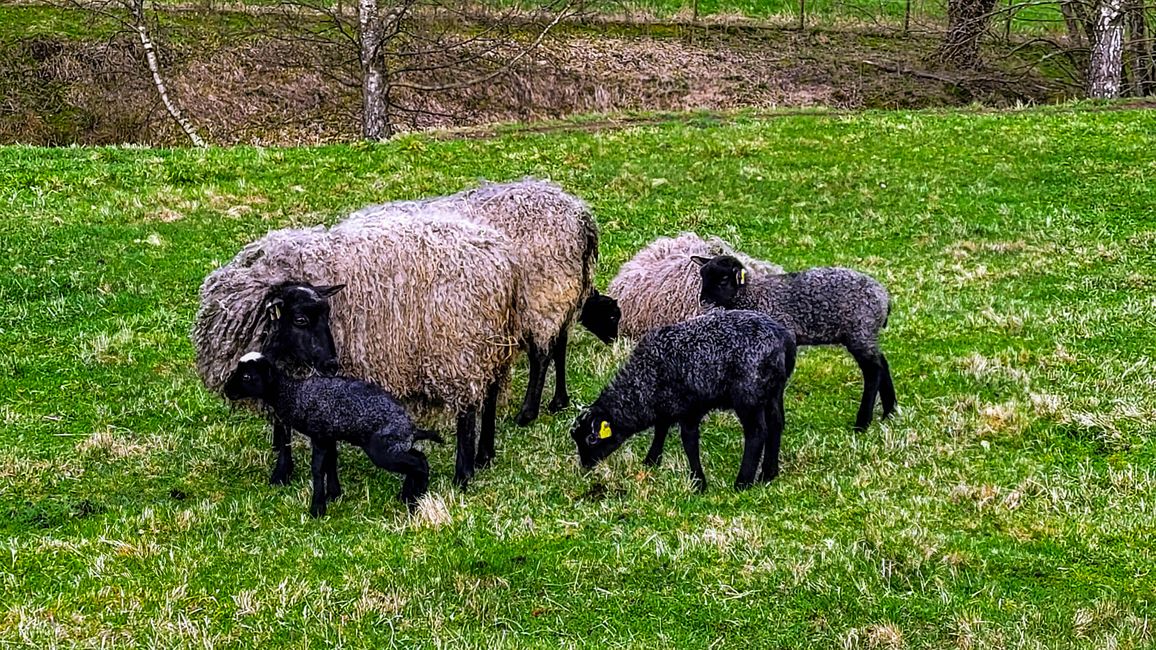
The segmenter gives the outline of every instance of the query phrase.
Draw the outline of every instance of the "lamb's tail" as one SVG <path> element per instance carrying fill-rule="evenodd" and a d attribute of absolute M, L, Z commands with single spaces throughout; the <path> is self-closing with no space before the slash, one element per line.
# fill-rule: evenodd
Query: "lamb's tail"
<path fill-rule="evenodd" d="M 434 430 L 428 430 L 415 427 L 414 440 L 431 440 L 440 444 L 444 444 L 444 439 Z"/>

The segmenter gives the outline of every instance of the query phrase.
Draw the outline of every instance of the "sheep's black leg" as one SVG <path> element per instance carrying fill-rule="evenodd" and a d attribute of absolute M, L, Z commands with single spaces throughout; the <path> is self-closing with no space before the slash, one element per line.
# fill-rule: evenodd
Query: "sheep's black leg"
<path fill-rule="evenodd" d="M 853 350 L 852 352 L 863 374 L 864 386 L 861 402 L 854 427 L 857 432 L 864 432 L 871 423 L 876 396 L 879 390 L 881 367 L 871 354 L 857 352 Z"/>
<path fill-rule="evenodd" d="M 744 451 L 739 471 L 734 486 L 737 491 L 749 488 L 754 482 L 767 439 L 767 424 L 764 418 L 764 409 L 761 405 L 757 407 L 739 410 L 738 415 L 744 431 Z"/>
<path fill-rule="evenodd" d="M 685 453 L 687 457 L 691 474 L 698 492 L 705 492 L 707 488 L 707 481 L 701 464 L 700 453 L 700 433 L 699 428 L 701 417 L 687 417 L 680 422 L 680 433 Z"/>
<path fill-rule="evenodd" d="M 480 434 L 475 462 L 475 468 L 480 469 L 489 466 L 496 454 L 495 449 L 496 419 L 497 402 L 499 394 L 500 382 L 496 381 L 488 387 L 482 413 Z"/>
<path fill-rule="evenodd" d="M 780 388 L 773 396 L 771 402 L 767 404 L 764 413 L 768 434 L 768 442 L 763 454 L 762 470 L 759 480 L 763 482 L 770 482 L 779 475 L 779 459 L 782 433 L 785 425 L 784 400 L 784 389 Z"/>
<path fill-rule="evenodd" d="M 568 329 L 563 329 L 552 343 L 552 353 L 555 370 L 555 390 L 554 395 L 547 407 L 551 413 L 555 413 L 569 406 L 569 400 L 566 379 L 566 361 L 568 342 Z"/>
<path fill-rule="evenodd" d="M 888 362 L 885 357 L 881 353 L 880 358 L 881 371 L 879 392 L 882 405 L 882 418 L 886 418 L 894 413 L 896 405 L 896 397 Z"/>
<path fill-rule="evenodd" d="M 647 466 L 657 466 L 661 464 L 662 455 L 666 439 L 669 431 L 670 423 L 663 421 L 659 421 L 655 423 L 654 432 L 654 438 L 650 447 L 643 461 Z"/>
<path fill-rule="evenodd" d="M 272 446 L 277 458 L 269 481 L 271 485 L 285 485 L 290 482 L 294 466 L 293 462 L 291 444 L 291 430 L 274 417 L 272 421 Z"/>
<path fill-rule="evenodd" d="M 476 409 L 470 408 L 458 414 L 457 419 L 457 444 L 454 483 L 461 489 L 466 489 L 470 479 L 474 473 L 475 438 L 476 432 Z"/>
<path fill-rule="evenodd" d="M 311 465 L 313 490 L 310 513 L 313 517 L 323 517 L 326 513 L 326 495 L 325 472 L 328 448 L 327 444 L 314 441 L 312 448 L 313 452 Z"/>
<path fill-rule="evenodd" d="M 332 501 L 340 497 L 343 493 L 338 476 L 338 454 L 336 441 L 330 444 L 326 452 L 326 501 Z"/>
<path fill-rule="evenodd" d="M 377 466 L 386 470 L 404 475 L 400 497 L 412 513 L 416 508 L 418 499 L 427 492 L 429 483 L 429 467 L 427 458 L 421 451 L 414 449 L 399 453 L 394 452 L 377 440 L 372 440 L 366 448 L 366 453 Z"/>
<path fill-rule="evenodd" d="M 520 426 L 524 426 L 533 422 L 538 416 L 546 373 L 548 368 L 549 356 L 549 350 L 541 348 L 536 342 L 531 339 L 528 346 L 529 374 L 527 389 L 522 408 L 516 419 L 516 423 Z"/>

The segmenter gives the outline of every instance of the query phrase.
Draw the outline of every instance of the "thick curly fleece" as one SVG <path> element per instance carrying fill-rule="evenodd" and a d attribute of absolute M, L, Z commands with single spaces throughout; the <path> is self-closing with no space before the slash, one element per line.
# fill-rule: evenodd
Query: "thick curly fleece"
<path fill-rule="evenodd" d="M 694 233 L 685 232 L 674 238 L 662 237 L 652 242 L 621 266 L 617 274 L 609 283 L 606 294 L 616 299 L 621 310 L 618 335 L 635 340 L 655 328 L 680 322 L 709 311 L 700 301 L 701 282 L 698 267 L 692 260 L 692 256 L 733 255 L 750 268 L 772 273 L 782 273 L 783 269 L 773 264 L 753 259 L 735 251 L 728 243 L 716 237 L 705 239 Z"/>
<path fill-rule="evenodd" d="M 345 283 L 346 288 L 331 299 L 331 325 L 343 373 L 380 383 L 416 413 L 427 414 L 430 407 L 443 407 L 455 412 L 481 406 L 489 383 L 507 378 L 520 331 L 515 317 L 516 283 L 508 238 L 493 229 L 446 215 L 425 212 L 386 222 L 338 224 L 331 229 L 320 227 L 274 231 L 244 248 L 231 262 L 211 273 L 201 286 L 200 305 L 192 335 L 199 374 L 208 388 L 219 394 L 228 376 L 244 353 L 260 349 L 263 330 L 263 302 L 270 288 L 287 280 L 322 285 Z"/>
<path fill-rule="evenodd" d="M 597 256 L 598 234 L 597 226 L 589 207 L 581 200 L 567 193 L 559 186 L 547 181 L 527 178 L 519 181 L 504 183 L 490 183 L 449 196 L 368 206 L 351 214 L 348 221 L 377 220 L 431 212 L 455 214 L 503 232 L 514 244 L 514 256 L 519 278 L 518 312 L 525 336 L 544 348 L 573 322 L 590 292 Z"/>

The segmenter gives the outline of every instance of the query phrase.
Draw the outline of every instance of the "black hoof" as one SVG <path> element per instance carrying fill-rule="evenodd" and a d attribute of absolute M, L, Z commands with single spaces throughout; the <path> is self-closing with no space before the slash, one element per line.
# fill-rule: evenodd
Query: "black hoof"
<path fill-rule="evenodd" d="M 736 480 L 733 488 L 737 491 L 744 491 L 752 487 L 754 483 L 747 481 L 740 481 Z"/>
<path fill-rule="evenodd" d="M 537 413 L 524 410 L 517 415 L 515 421 L 518 426 L 527 426 L 536 420 L 538 415 Z"/>
<path fill-rule="evenodd" d="M 291 472 L 274 471 L 269 480 L 269 484 L 275 486 L 283 486 L 288 485 L 291 481 Z"/>
<path fill-rule="evenodd" d="M 331 489 L 327 491 L 326 499 L 328 503 L 336 500 L 342 496 L 343 492 L 340 488 L 335 490 Z"/>
<path fill-rule="evenodd" d="M 647 457 L 643 459 L 643 464 L 649 467 L 656 467 L 660 465 L 662 460 L 661 456 L 653 457 Z"/>
<path fill-rule="evenodd" d="M 550 413 L 557 413 L 569 407 L 569 399 L 565 398 L 561 399 L 555 398 L 548 403 L 547 408 Z"/>
<path fill-rule="evenodd" d="M 325 516 L 327 510 L 325 504 L 321 503 L 312 505 L 310 509 L 310 515 L 315 518 L 319 518 Z"/>
<path fill-rule="evenodd" d="M 700 480 L 702 481 L 696 479 L 694 483 L 695 483 L 695 491 L 700 494 L 707 492 L 707 482 L 704 480 Z"/>
<path fill-rule="evenodd" d="M 778 477 L 779 473 L 777 470 L 769 474 L 765 473 L 760 473 L 758 480 L 761 483 L 769 483 L 775 480 Z"/>
<path fill-rule="evenodd" d="M 490 466 L 494 458 L 493 454 L 483 454 L 479 453 L 475 458 L 475 469 L 484 469 Z"/>

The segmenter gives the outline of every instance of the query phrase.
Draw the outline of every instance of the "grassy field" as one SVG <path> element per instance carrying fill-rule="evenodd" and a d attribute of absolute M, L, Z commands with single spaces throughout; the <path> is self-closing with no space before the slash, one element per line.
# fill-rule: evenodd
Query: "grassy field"
<path fill-rule="evenodd" d="M 381 146 L 192 150 L 0 148 L 0 217 L 5 225 L 0 297 L 0 647 L 684 647 L 1139 648 L 1153 644 L 1156 530 L 1156 368 L 1151 355 L 1156 333 L 1156 113 L 1034 111 L 991 115 L 908 113 L 717 122 L 705 119 L 622 131 L 443 141 L 407 137 Z M 681 448 L 671 440 L 663 467 L 650 471 L 640 463 L 650 436 L 644 433 L 591 475 L 580 472 L 568 430 L 576 408 L 517 429 L 510 405 L 500 413 L 497 461 L 462 494 L 451 488 L 452 446 L 432 449 L 432 498 L 411 518 L 395 500 L 399 479 L 372 468 L 356 449 L 341 450 L 346 494 L 321 521 L 307 517 L 306 446 L 298 440 L 298 478 L 286 489 L 266 485 L 272 457 L 264 424 L 205 393 L 194 373 L 188 334 L 202 277 L 271 227 L 327 222 L 367 202 L 456 191 L 482 178 L 509 179 L 526 174 L 550 176 L 593 204 L 604 232 L 599 287 L 649 239 L 687 229 L 725 236 L 748 252 L 791 268 L 839 264 L 868 271 L 891 288 L 895 308 L 884 341 L 896 381 L 901 415 L 858 435 L 850 431 L 861 380 L 849 356 L 835 349 L 807 349 L 789 388 L 782 477 L 769 486 L 733 492 L 742 436 L 732 415 L 716 415 L 703 427 L 704 466 L 713 486 L 704 496 L 691 493 Z M 573 342 L 572 389 L 578 403 L 592 401 L 629 348 L 607 348 L 581 330 Z"/>

